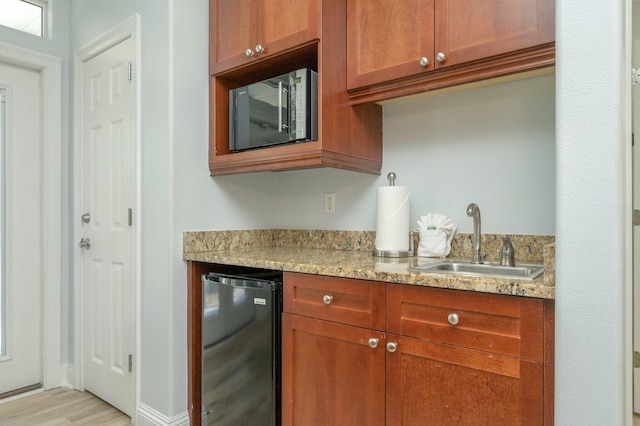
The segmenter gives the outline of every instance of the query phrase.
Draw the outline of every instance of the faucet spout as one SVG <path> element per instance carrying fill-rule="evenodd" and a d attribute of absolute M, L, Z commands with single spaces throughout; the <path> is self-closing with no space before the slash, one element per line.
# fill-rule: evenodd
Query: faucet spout
<path fill-rule="evenodd" d="M 483 257 L 481 254 L 481 219 L 480 210 L 476 203 L 470 203 L 466 211 L 466 215 L 473 218 L 473 254 L 472 263 L 477 264 L 483 263 Z"/>

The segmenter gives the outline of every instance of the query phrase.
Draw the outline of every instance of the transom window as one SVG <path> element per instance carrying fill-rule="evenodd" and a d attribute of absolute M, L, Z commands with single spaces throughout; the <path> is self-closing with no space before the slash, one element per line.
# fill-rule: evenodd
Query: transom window
<path fill-rule="evenodd" d="M 40 37 L 46 36 L 47 8 L 48 0 L 0 0 L 0 25 L 4 26 Z"/>

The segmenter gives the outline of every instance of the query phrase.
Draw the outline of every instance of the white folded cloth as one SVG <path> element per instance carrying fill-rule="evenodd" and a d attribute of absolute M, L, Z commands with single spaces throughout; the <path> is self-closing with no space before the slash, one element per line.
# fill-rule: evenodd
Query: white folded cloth
<path fill-rule="evenodd" d="M 445 257 L 450 253 L 451 247 L 451 243 L 455 234 L 457 227 L 454 221 L 449 217 L 436 213 L 429 213 L 425 216 L 423 216 L 417 221 L 420 238 L 417 255 L 423 257 Z"/>

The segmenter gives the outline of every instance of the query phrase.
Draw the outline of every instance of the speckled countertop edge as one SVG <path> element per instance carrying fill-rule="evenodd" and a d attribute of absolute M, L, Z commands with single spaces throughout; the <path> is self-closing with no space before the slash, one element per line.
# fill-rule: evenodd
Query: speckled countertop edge
<path fill-rule="evenodd" d="M 408 273 L 408 267 L 437 261 L 438 259 L 421 258 L 417 257 L 394 259 L 379 258 L 372 256 L 371 252 L 362 250 L 345 250 L 321 248 L 277 247 L 272 245 L 265 247 L 244 247 L 183 253 L 184 260 L 287 271 L 330 276 L 360 279 L 423 286 L 546 299 L 555 299 L 555 287 L 545 283 L 545 279 L 541 277 L 531 281 L 500 278 L 453 275 L 442 273 Z"/>

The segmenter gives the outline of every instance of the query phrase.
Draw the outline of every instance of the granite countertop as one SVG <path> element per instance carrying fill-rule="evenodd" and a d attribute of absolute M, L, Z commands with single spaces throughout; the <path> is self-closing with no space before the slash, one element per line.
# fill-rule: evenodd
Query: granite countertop
<path fill-rule="evenodd" d="M 549 277 L 553 278 L 553 268 L 545 257 L 545 274 L 534 280 L 524 280 L 441 273 L 408 273 L 408 267 L 439 261 L 438 259 L 415 257 L 393 259 L 374 257 L 370 250 L 359 250 L 336 248 L 331 244 L 327 247 L 280 246 L 263 235 L 259 235 L 261 246 L 255 247 L 256 236 L 230 235 L 226 233 L 222 239 L 219 234 L 205 233 L 184 233 L 183 260 L 259 268 L 396 283 L 509 295 L 547 299 L 553 299 L 555 295 L 555 284 Z M 544 245 L 544 255 L 554 254 L 552 244 Z M 543 258 L 538 261 L 525 263 L 543 263 Z"/>

